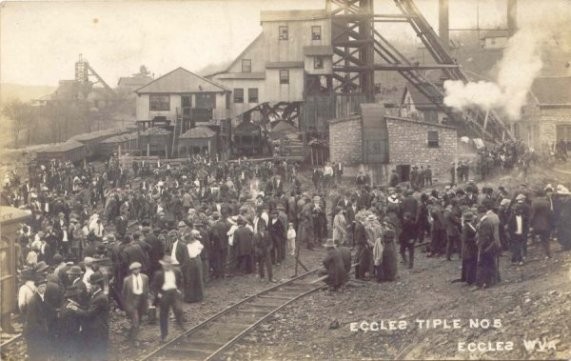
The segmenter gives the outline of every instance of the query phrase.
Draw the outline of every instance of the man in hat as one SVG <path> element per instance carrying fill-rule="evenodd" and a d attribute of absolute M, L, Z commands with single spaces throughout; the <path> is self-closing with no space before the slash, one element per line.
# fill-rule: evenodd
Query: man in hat
<path fill-rule="evenodd" d="M 134 262 L 128 267 L 132 274 L 124 279 L 122 294 L 123 295 L 124 309 L 131 321 L 131 328 L 129 334 L 129 341 L 138 346 L 137 337 L 140 325 L 141 317 L 147 312 L 149 292 L 149 279 L 146 274 L 141 273 L 141 269 L 142 265 L 138 262 Z"/>
<path fill-rule="evenodd" d="M 463 216 L 463 221 L 461 237 L 462 265 L 461 276 L 460 280 L 467 283 L 468 285 L 472 285 L 476 283 L 477 268 L 478 252 L 478 248 L 476 242 L 476 227 L 474 224 L 475 217 L 472 211 L 466 211 Z"/>
<path fill-rule="evenodd" d="M 147 252 L 149 260 L 149 267 L 147 272 L 151 279 L 153 275 L 160 267 L 159 260 L 163 258 L 164 254 L 164 249 L 163 245 L 153 232 L 149 222 L 143 224 L 142 232 L 144 237 L 143 242 L 149 246 Z"/>
<path fill-rule="evenodd" d="M 174 267 L 170 256 L 166 255 L 159 261 L 163 269 L 156 272 L 150 286 L 152 292 L 155 296 L 155 303 L 159 303 L 160 311 L 159 315 L 160 321 L 161 342 L 165 342 L 168 335 L 168 321 L 170 310 L 172 307 L 178 325 L 183 328 L 184 323 L 183 312 L 180 303 L 182 280 L 182 275 L 180 271 Z"/>
<path fill-rule="evenodd" d="M 287 220 L 285 224 L 281 218 L 280 218 L 278 209 L 274 209 L 271 213 L 270 220 L 268 225 L 269 235 L 272 245 L 271 256 L 271 260 L 272 264 L 280 264 L 285 258 L 286 231 L 287 224 Z"/>
<path fill-rule="evenodd" d="M 257 207 L 256 215 L 253 222 L 254 230 L 255 247 L 256 253 L 257 265 L 260 279 L 263 279 L 265 274 L 265 268 L 267 271 L 268 279 L 271 283 L 272 279 L 272 269 L 271 254 L 273 246 L 268 229 L 269 218 L 263 207 Z"/>
<path fill-rule="evenodd" d="M 252 229 L 246 226 L 247 223 L 245 218 L 241 214 L 236 221 L 238 226 L 233 235 L 233 242 L 237 264 L 237 268 L 240 269 L 247 274 L 252 273 L 254 270 L 253 256 L 254 252 L 254 233 Z"/>
<path fill-rule="evenodd" d="M 524 208 L 522 204 L 518 202 L 514 206 L 512 211 L 506 223 L 507 231 L 510 240 L 512 257 L 511 260 L 512 264 L 516 264 L 523 265 L 523 255 L 524 243 L 527 243 L 529 228 L 529 219 L 524 213 Z"/>
<path fill-rule="evenodd" d="M 35 280 L 36 287 L 25 308 L 25 319 L 23 331 L 24 340 L 26 341 L 28 360 L 33 361 L 42 361 L 50 358 L 53 352 L 51 341 L 52 340 L 49 327 L 50 312 L 48 303 L 45 300 L 45 294 L 47 283 L 46 278 L 39 278 Z"/>
<path fill-rule="evenodd" d="M 225 268 L 228 252 L 228 238 L 227 234 L 229 230 L 230 226 L 225 220 L 221 219 L 220 214 L 215 211 L 211 216 L 214 222 L 208 233 L 208 239 L 203 241 L 209 241 L 210 255 L 210 264 L 212 268 L 212 274 L 214 278 L 225 278 Z"/>
<path fill-rule="evenodd" d="M 107 361 L 110 343 L 109 336 L 109 317 L 110 307 L 107 295 L 103 292 L 105 281 L 104 275 L 99 272 L 95 272 L 89 277 L 89 282 L 92 286 L 92 290 L 87 309 L 82 309 L 72 303 L 66 306 L 82 318 L 82 337 L 85 359 L 92 361 Z"/>
<path fill-rule="evenodd" d="M 553 211 L 551 210 L 550 203 L 546 196 L 544 191 L 538 190 L 531 204 L 530 217 L 530 230 L 535 238 L 539 238 L 544 250 L 546 259 L 551 259 L 550 242 L 550 237 L 552 226 Z"/>
<path fill-rule="evenodd" d="M 344 284 L 347 280 L 347 273 L 343 259 L 340 253 L 336 248 L 335 243 L 333 239 L 328 239 L 324 246 L 327 252 L 325 257 L 323 260 L 323 265 L 325 269 L 319 273 L 327 276 L 324 281 L 329 287 L 330 291 L 335 291 Z"/>

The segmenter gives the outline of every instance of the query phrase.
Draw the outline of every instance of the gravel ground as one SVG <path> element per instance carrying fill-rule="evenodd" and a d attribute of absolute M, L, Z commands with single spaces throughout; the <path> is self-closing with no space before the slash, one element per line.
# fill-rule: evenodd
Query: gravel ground
<path fill-rule="evenodd" d="M 206 286 L 204 301 L 200 303 L 187 304 L 183 303 L 183 309 L 187 321 L 185 327 L 190 329 L 213 315 L 251 295 L 274 285 L 266 280 L 261 280 L 255 275 L 241 275 L 221 280 L 214 280 Z M 158 324 L 150 325 L 144 320 L 139 336 L 140 343 L 139 347 L 132 346 L 126 341 L 128 329 L 130 324 L 122 311 L 112 313 L 111 320 L 111 335 L 113 360 L 134 360 L 142 355 L 151 351 L 159 345 L 160 333 Z M 294 275 L 295 259 L 289 255 L 282 264 L 274 267 L 274 278 L 278 281 L 286 281 Z M 302 248 L 300 252 L 300 259 L 310 270 L 320 266 L 324 253 L 323 248 L 311 251 Z M 175 337 L 181 333 L 173 320 L 169 325 L 169 338 Z M 305 271 L 300 267 L 297 273 L 301 274 Z"/>
<path fill-rule="evenodd" d="M 554 259 L 545 262 L 540 246 L 531 246 L 530 258 L 524 266 L 511 266 L 507 254 L 501 260 L 502 283 L 487 290 L 476 290 L 460 283 L 449 283 L 460 275 L 459 262 L 428 258 L 421 254 L 413 271 L 401 270 L 399 279 L 392 283 L 360 282 L 349 285 L 339 293 L 322 292 L 308 296 L 304 301 L 287 307 L 227 353 L 226 360 L 303 360 L 436 359 L 568 359 L 571 355 L 571 325 L 568 320 L 571 309 L 571 282 L 569 278 L 571 253 L 555 253 Z M 351 331 L 352 321 L 407 321 L 409 326 L 405 330 Z M 513 351 L 462 352 L 458 349 L 461 342 L 481 342 L 513 342 Z M 556 342 L 556 350 L 527 352 L 522 341 L 543 337 Z M 417 320 L 447 320 L 450 326 L 453 319 L 460 319 L 460 329 L 445 329 L 441 328 L 420 329 L 415 325 Z M 469 328 L 469 319 L 499 320 L 500 328 Z M 329 328 L 335 320 L 339 323 L 339 328 Z"/>

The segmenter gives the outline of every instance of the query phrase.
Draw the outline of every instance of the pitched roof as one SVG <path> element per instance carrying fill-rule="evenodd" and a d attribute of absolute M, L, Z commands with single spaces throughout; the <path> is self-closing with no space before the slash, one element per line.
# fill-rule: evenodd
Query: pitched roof
<path fill-rule="evenodd" d="M 206 92 L 225 92 L 230 90 L 218 83 L 189 71 L 181 67 L 180 67 L 154 80 L 136 91 L 137 94 L 160 93 L 166 93 L 170 94 L 175 93 Z"/>
<path fill-rule="evenodd" d="M 208 127 L 199 126 L 190 129 L 183 134 L 178 138 L 183 139 L 195 139 L 199 138 L 201 139 L 206 138 L 210 138 L 215 137 L 216 133 Z"/>
<path fill-rule="evenodd" d="M 149 76 L 134 76 L 130 77 L 120 77 L 118 81 L 118 86 L 121 87 L 141 87 L 149 83 L 153 80 L 153 78 Z"/>
<path fill-rule="evenodd" d="M 406 87 L 403 93 L 402 102 L 404 102 L 404 96 L 407 91 L 409 92 L 412 98 L 415 108 L 419 110 L 428 110 L 437 109 L 437 106 L 428 98 L 413 85 L 409 83 Z"/>
<path fill-rule="evenodd" d="M 260 16 L 260 22 L 281 21 L 299 21 L 319 19 L 323 19 L 328 17 L 328 12 L 324 9 L 309 9 L 305 10 L 283 10 L 261 11 Z"/>
<path fill-rule="evenodd" d="M 571 76 L 565 76 L 563 77 L 541 77 L 535 79 L 532 85 L 531 92 L 535 97 L 540 105 L 571 105 Z"/>
<path fill-rule="evenodd" d="M 258 34 L 256 38 L 232 61 L 224 67 L 224 68 L 217 71 L 212 72 L 205 77 L 209 78 L 212 77 L 216 75 L 229 72 L 229 71 L 242 57 L 245 53 L 253 47 L 254 47 L 256 43 L 262 40 L 262 38 L 263 32 L 259 34 Z"/>

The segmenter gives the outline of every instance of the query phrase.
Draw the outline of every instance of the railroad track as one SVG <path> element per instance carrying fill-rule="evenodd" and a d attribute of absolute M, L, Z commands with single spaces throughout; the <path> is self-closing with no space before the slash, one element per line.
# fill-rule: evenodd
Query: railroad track
<path fill-rule="evenodd" d="M 139 361 L 209 360 L 217 360 L 219 356 L 257 326 L 286 306 L 301 298 L 325 287 L 321 281 L 326 277 L 316 277 L 318 269 L 315 269 L 285 282 L 271 287 L 247 298 L 225 309 L 156 349 L 140 357 Z"/>

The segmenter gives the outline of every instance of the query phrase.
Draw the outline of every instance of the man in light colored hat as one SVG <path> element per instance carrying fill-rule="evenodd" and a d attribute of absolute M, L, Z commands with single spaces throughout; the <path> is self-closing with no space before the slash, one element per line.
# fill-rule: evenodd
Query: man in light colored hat
<path fill-rule="evenodd" d="M 138 346 L 137 336 L 139 331 L 140 323 L 142 315 L 146 313 L 148 308 L 149 286 L 149 281 L 148 276 L 140 272 L 142 265 L 138 262 L 132 262 L 129 267 L 131 274 L 124 279 L 122 294 L 123 295 L 124 309 L 131 321 L 131 328 L 129 334 L 129 341 Z"/>

